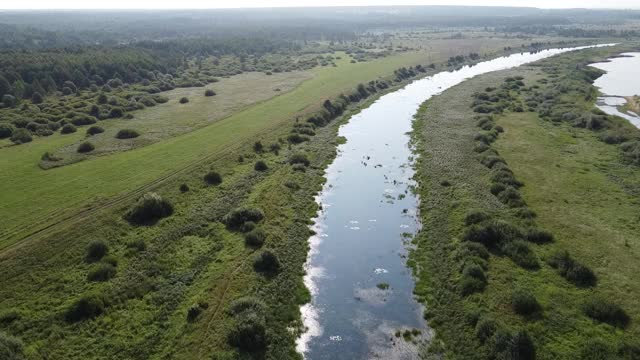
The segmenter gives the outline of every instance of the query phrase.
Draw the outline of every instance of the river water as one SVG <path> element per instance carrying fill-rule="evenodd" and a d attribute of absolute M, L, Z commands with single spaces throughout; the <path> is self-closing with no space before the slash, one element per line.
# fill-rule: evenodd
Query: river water
<path fill-rule="evenodd" d="M 640 115 L 630 111 L 626 112 L 619 110 L 619 106 L 623 105 L 628 101 L 623 97 L 628 97 L 636 95 L 640 95 L 640 83 L 635 80 L 640 79 L 640 53 L 635 53 L 625 53 L 618 57 L 610 59 L 606 62 L 591 64 L 591 66 L 608 72 L 595 81 L 594 85 L 599 88 L 603 95 L 598 98 L 597 105 L 600 109 L 609 114 L 618 116 L 626 119 L 640 129 Z"/>
<path fill-rule="evenodd" d="M 383 96 L 374 103 L 351 118 L 338 132 L 348 141 L 338 147 L 338 156 L 326 171 L 327 181 L 317 200 L 322 209 L 315 220 L 315 235 L 309 239 L 311 248 L 306 266 L 305 283 L 312 293 L 312 301 L 301 309 L 307 331 L 298 339 L 297 348 L 307 359 L 414 359 L 418 357 L 419 344 L 427 343 L 433 334 L 422 318 L 423 309 L 414 299 L 412 293 L 414 286 L 412 275 L 405 262 L 410 239 L 420 228 L 417 211 L 418 199 L 411 189 L 415 185 L 412 179 L 414 172 L 408 132 L 411 131 L 413 118 L 421 104 L 433 96 L 472 77 L 489 72 L 511 68 L 561 53 L 585 47 L 546 50 L 536 53 L 517 54 L 463 67 L 456 71 L 439 73 L 413 82 L 401 89 Z M 420 333 L 408 341 L 395 335 L 398 330 L 403 331 L 417 329 Z"/>

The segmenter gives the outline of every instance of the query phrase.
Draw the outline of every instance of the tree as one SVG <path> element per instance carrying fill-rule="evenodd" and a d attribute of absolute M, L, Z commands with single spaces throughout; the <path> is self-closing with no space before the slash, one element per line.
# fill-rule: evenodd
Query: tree
<path fill-rule="evenodd" d="M 38 92 L 34 92 L 31 99 L 34 104 L 39 104 L 43 102 L 43 98 L 41 94 Z"/>
<path fill-rule="evenodd" d="M 4 94 L 2 97 L 2 103 L 7 107 L 12 107 L 16 105 L 17 103 L 17 102 L 16 98 L 12 95 L 8 94 Z"/>
<path fill-rule="evenodd" d="M 8 81 L 4 76 L 0 75 L 0 96 L 11 94 L 12 87 Z"/>

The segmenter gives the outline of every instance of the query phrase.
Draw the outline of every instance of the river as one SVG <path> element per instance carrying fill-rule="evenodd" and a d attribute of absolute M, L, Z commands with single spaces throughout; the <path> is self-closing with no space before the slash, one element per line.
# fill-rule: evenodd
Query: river
<path fill-rule="evenodd" d="M 338 147 L 338 155 L 326 171 L 327 182 L 316 201 L 322 206 L 313 226 L 316 234 L 309 239 L 311 249 L 307 260 L 305 282 L 312 295 L 312 301 L 301 308 L 306 331 L 299 339 L 296 348 L 308 359 L 416 359 L 420 345 L 428 343 L 433 333 L 422 318 L 423 308 L 414 299 L 412 293 L 414 286 L 412 275 L 405 262 L 410 239 L 420 228 L 417 211 L 418 199 L 411 189 L 413 185 L 413 155 L 409 143 L 413 118 L 421 104 L 433 96 L 472 77 L 486 73 L 515 67 L 565 52 L 587 48 L 577 47 L 511 55 L 465 67 L 455 71 L 443 72 L 417 80 L 399 90 L 386 94 L 354 116 L 340 128 L 339 134 L 348 140 Z M 408 342 L 396 332 L 415 329 Z"/>
<path fill-rule="evenodd" d="M 635 80 L 640 78 L 640 53 L 625 53 L 617 57 L 610 59 L 606 62 L 592 64 L 589 65 L 607 72 L 595 81 L 594 85 L 599 88 L 602 95 L 598 98 L 597 105 L 600 109 L 609 114 L 618 116 L 626 119 L 640 129 L 640 115 L 630 111 L 620 111 L 620 107 L 628 101 L 624 98 L 640 94 L 640 83 Z"/>

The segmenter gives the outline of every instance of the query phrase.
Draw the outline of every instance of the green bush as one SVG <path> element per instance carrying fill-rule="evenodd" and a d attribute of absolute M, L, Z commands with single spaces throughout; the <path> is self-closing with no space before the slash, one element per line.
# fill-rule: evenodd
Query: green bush
<path fill-rule="evenodd" d="M 263 245 L 266 238 L 266 234 L 265 233 L 262 229 L 257 228 L 250 231 L 245 234 L 245 244 L 250 247 L 258 248 L 262 246 Z"/>
<path fill-rule="evenodd" d="M 95 240 L 90 242 L 87 248 L 86 257 L 87 261 L 92 262 L 98 261 L 108 254 L 109 250 L 107 245 L 104 241 L 100 240 Z"/>
<path fill-rule="evenodd" d="M 221 175 L 217 172 L 213 171 L 209 171 L 204 177 L 204 181 L 208 184 L 213 185 L 218 185 L 222 183 L 222 179 Z"/>
<path fill-rule="evenodd" d="M 261 221 L 264 217 L 264 213 L 260 209 L 250 208 L 239 208 L 232 211 L 228 214 L 224 216 L 222 220 L 224 224 L 233 229 L 239 229 L 244 223 L 248 221 L 257 222 Z"/>
<path fill-rule="evenodd" d="M 524 200 L 522 199 L 520 194 L 515 188 L 508 186 L 504 191 L 500 192 L 497 196 L 500 201 L 506 205 L 513 208 L 517 207 L 521 207 L 525 206 Z"/>
<path fill-rule="evenodd" d="M 484 260 L 488 260 L 490 255 L 488 250 L 484 245 L 480 243 L 468 242 L 463 242 L 461 245 L 460 252 L 463 256 L 468 257 L 474 257 L 472 256 L 478 257 Z"/>
<path fill-rule="evenodd" d="M 541 268 L 537 258 L 533 252 L 529 247 L 527 243 L 521 240 L 514 240 L 514 241 L 507 243 L 502 246 L 502 250 L 510 259 L 523 268 L 533 270 Z"/>
<path fill-rule="evenodd" d="M 72 120 L 70 121 L 73 125 L 78 126 L 88 125 L 95 124 L 97 121 L 95 117 L 87 115 L 81 114 L 83 115 L 78 115 L 74 116 Z"/>
<path fill-rule="evenodd" d="M 140 134 L 138 131 L 131 129 L 120 129 L 116 135 L 116 138 L 121 139 L 127 139 L 136 138 L 140 136 Z"/>
<path fill-rule="evenodd" d="M 186 97 L 182 97 L 181 99 L 180 97 L 179 103 L 181 104 L 185 104 L 189 102 L 189 99 Z"/>
<path fill-rule="evenodd" d="M 115 107 L 111 109 L 108 116 L 110 118 L 119 118 L 123 116 L 124 114 L 123 108 Z"/>
<path fill-rule="evenodd" d="M 586 301 L 583 306 L 583 310 L 586 315 L 595 320 L 609 324 L 616 327 L 623 328 L 627 327 L 630 321 L 630 317 L 628 315 L 620 306 L 600 298 L 593 298 Z"/>
<path fill-rule="evenodd" d="M 264 171 L 268 170 L 268 166 L 267 165 L 264 161 L 260 160 L 255 163 L 254 168 L 257 171 Z"/>
<path fill-rule="evenodd" d="M 262 141 L 256 141 L 255 143 L 254 141 L 253 150 L 258 153 L 259 153 L 263 152 L 264 148 L 264 145 L 260 142 Z"/>
<path fill-rule="evenodd" d="M 251 231 L 255 229 L 256 227 L 256 223 L 252 221 L 246 221 L 245 223 L 241 225 L 240 230 L 241 232 L 246 233 Z"/>
<path fill-rule="evenodd" d="M 138 239 L 130 241 L 126 244 L 127 248 L 134 249 L 137 251 L 142 251 L 146 250 L 146 244 L 144 240 L 142 239 Z"/>
<path fill-rule="evenodd" d="M 480 210 L 473 210 L 468 213 L 465 217 L 465 223 L 467 226 L 470 225 L 477 224 L 489 219 L 489 215 L 485 212 Z"/>
<path fill-rule="evenodd" d="M 22 128 L 19 128 L 14 131 L 10 139 L 14 144 L 22 144 L 27 143 L 32 141 L 32 137 L 31 133 L 27 130 Z"/>
<path fill-rule="evenodd" d="M 181 193 L 185 193 L 189 191 L 190 189 L 188 185 L 184 183 L 180 185 L 179 189 Z"/>
<path fill-rule="evenodd" d="M 235 323 L 228 336 L 228 340 L 230 344 L 243 350 L 252 352 L 262 350 L 266 345 L 266 329 L 265 312 L 266 306 L 260 300 L 250 297 L 245 297 L 237 300 L 232 303 L 228 313 L 233 316 Z"/>
<path fill-rule="evenodd" d="M 84 295 L 73 303 L 67 310 L 65 314 L 65 317 L 68 322 L 76 322 L 97 317 L 103 313 L 106 307 L 105 300 L 102 295 L 95 293 L 90 293 Z"/>
<path fill-rule="evenodd" d="M 513 309 L 517 314 L 527 316 L 535 313 L 539 311 L 541 307 L 536 298 L 531 294 L 523 290 L 517 290 L 512 294 L 512 298 L 511 303 Z"/>
<path fill-rule="evenodd" d="M 83 142 L 78 146 L 77 151 L 79 153 L 87 153 L 92 151 L 95 150 L 95 146 L 92 143 L 88 142 Z"/>
<path fill-rule="evenodd" d="M 5 123 L 0 123 L 0 139 L 10 138 L 15 130 L 15 128 L 13 125 Z"/>
<path fill-rule="evenodd" d="M 271 274 L 277 273 L 281 269 L 281 264 L 276 254 L 269 250 L 265 250 L 258 254 L 254 260 L 254 269 L 259 272 Z"/>
<path fill-rule="evenodd" d="M 310 162 L 305 154 L 298 153 L 293 155 L 292 155 L 289 160 L 290 165 L 301 164 L 305 166 L 309 166 Z"/>
<path fill-rule="evenodd" d="M 520 230 L 516 227 L 506 222 L 502 221 L 493 220 L 480 224 L 476 224 L 469 227 L 466 231 L 463 238 L 467 241 L 480 243 L 491 249 L 497 246 L 511 242 L 522 237 Z"/>
<path fill-rule="evenodd" d="M 215 91 L 211 90 L 212 89 L 208 89 L 206 90 L 205 91 L 205 96 L 209 97 L 214 96 L 216 95 Z"/>
<path fill-rule="evenodd" d="M 148 193 L 141 197 L 138 201 L 125 215 L 125 217 L 130 223 L 142 225 L 145 224 L 150 224 L 162 218 L 170 216 L 173 212 L 173 207 L 171 203 L 155 193 Z"/>
<path fill-rule="evenodd" d="M 481 343 L 484 343 L 493 337 L 498 328 L 498 324 L 495 320 L 488 318 L 483 318 L 477 322 L 475 329 L 475 336 L 479 339 Z"/>
<path fill-rule="evenodd" d="M 483 291 L 487 284 L 486 282 L 474 277 L 468 276 L 463 276 L 461 280 L 460 285 L 461 294 L 464 296 L 470 295 L 474 293 Z"/>
<path fill-rule="evenodd" d="M 88 273 L 87 278 L 88 281 L 97 282 L 102 282 L 107 281 L 112 278 L 116 275 L 116 268 L 112 264 L 106 263 L 100 263 L 95 265 L 93 269 Z"/>
<path fill-rule="evenodd" d="M 303 136 L 297 133 L 292 133 L 294 134 L 290 134 L 287 138 L 287 141 L 291 144 L 299 144 L 303 142 L 311 140 L 307 136 Z"/>
<path fill-rule="evenodd" d="M 525 240 L 538 244 L 542 244 L 549 243 L 554 241 L 553 235 L 547 231 L 534 228 L 529 228 L 524 234 Z"/>
<path fill-rule="evenodd" d="M 74 133 L 78 130 L 77 129 L 74 125 L 70 124 L 65 124 L 61 129 L 61 134 L 69 134 Z"/>
<path fill-rule="evenodd" d="M 24 359 L 24 347 L 23 343 L 19 339 L 9 335 L 3 332 L 0 332 L 0 359 L 5 360 L 20 360 Z"/>
<path fill-rule="evenodd" d="M 194 322 L 200 314 L 201 314 L 202 310 L 201 306 L 198 304 L 193 304 L 188 308 L 186 317 L 188 322 Z"/>
<path fill-rule="evenodd" d="M 86 134 L 92 136 L 104 132 L 104 130 L 102 127 L 98 126 L 92 126 L 88 128 Z"/>
<path fill-rule="evenodd" d="M 552 255 L 548 260 L 549 265 L 558 270 L 559 274 L 567 279 L 567 280 L 580 287 L 588 287 L 595 286 L 597 282 L 596 276 L 592 270 L 573 259 L 567 251 L 561 251 Z"/>

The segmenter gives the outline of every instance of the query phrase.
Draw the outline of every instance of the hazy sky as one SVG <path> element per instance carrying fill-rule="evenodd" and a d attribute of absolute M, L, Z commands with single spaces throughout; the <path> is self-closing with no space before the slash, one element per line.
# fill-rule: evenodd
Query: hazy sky
<path fill-rule="evenodd" d="M 486 5 L 509 6 L 526 6 L 544 8 L 629 8 L 640 9 L 640 0 L 448 0 L 315 0 L 189 0 L 12 0 L 0 0 L 0 9 L 147 9 L 156 8 L 167 9 L 184 8 L 228 8 L 251 7 L 321 6 L 401 5 Z"/>

